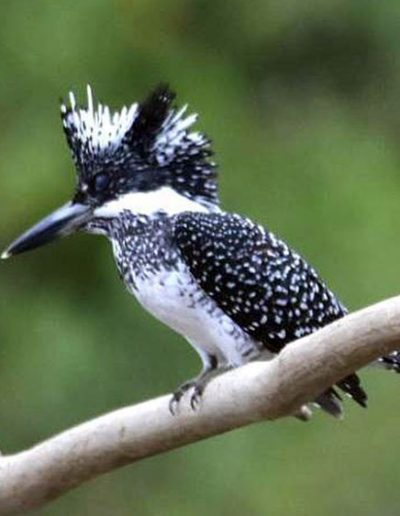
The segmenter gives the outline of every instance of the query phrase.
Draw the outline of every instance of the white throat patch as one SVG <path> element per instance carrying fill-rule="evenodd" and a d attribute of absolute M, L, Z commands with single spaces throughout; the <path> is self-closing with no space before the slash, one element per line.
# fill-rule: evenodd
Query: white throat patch
<path fill-rule="evenodd" d="M 151 215 L 160 212 L 166 213 L 168 215 L 175 215 L 186 211 L 205 212 L 211 211 L 207 207 L 178 193 L 170 187 L 162 187 L 154 191 L 130 193 L 122 195 L 117 199 L 108 202 L 102 206 L 94 210 L 94 215 L 98 217 L 110 218 L 118 216 L 122 211 L 129 211 L 136 215 Z M 213 207 L 214 212 L 217 207 Z"/>

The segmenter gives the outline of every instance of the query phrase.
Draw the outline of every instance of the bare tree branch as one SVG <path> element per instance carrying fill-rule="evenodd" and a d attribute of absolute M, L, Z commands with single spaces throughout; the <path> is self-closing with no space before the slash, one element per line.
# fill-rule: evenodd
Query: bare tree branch
<path fill-rule="evenodd" d="M 215 379 L 207 388 L 200 407 L 196 412 L 191 411 L 187 399 L 182 399 L 178 416 L 172 416 L 168 410 L 169 395 L 118 410 L 77 426 L 20 453 L 0 457 L 0 515 L 15 514 L 39 507 L 86 481 L 123 465 L 261 420 L 271 420 L 292 414 L 328 387 L 348 374 L 366 365 L 380 356 L 400 348 L 400 297 L 395 297 L 347 316 L 312 335 L 294 342 L 272 361 L 251 363 Z"/>

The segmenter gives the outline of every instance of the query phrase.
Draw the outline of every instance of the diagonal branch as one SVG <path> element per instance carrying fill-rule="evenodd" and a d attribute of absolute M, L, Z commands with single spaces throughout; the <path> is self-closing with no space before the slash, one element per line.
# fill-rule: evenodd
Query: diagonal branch
<path fill-rule="evenodd" d="M 208 385 L 200 408 L 194 413 L 185 399 L 181 401 L 179 414 L 173 417 L 168 410 L 169 397 L 165 396 L 115 411 L 75 427 L 20 453 L 0 457 L 0 514 L 14 514 L 39 507 L 88 480 L 123 465 L 261 420 L 271 420 L 292 414 L 335 382 L 379 357 L 400 348 L 400 295 L 352 314 L 307 337 L 294 342 L 272 361 L 252 363 L 221 376 Z"/>

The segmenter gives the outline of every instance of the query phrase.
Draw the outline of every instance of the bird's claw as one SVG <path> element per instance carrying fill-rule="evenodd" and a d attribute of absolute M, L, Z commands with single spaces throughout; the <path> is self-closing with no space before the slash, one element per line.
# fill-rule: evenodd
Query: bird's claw
<path fill-rule="evenodd" d="M 170 413 L 174 416 L 177 414 L 177 410 L 180 402 L 183 396 L 189 389 L 193 388 L 193 392 L 190 398 L 190 405 L 193 411 L 196 411 L 199 407 L 204 388 L 198 385 L 194 382 L 187 382 L 178 388 L 173 394 L 169 402 L 169 409 Z"/>
<path fill-rule="evenodd" d="M 177 409 L 179 405 L 181 399 L 185 393 L 186 392 L 194 385 L 194 382 L 188 381 L 181 385 L 173 394 L 169 402 L 169 410 L 170 412 L 174 417 L 177 413 Z"/>
<path fill-rule="evenodd" d="M 174 416 L 177 414 L 177 410 L 181 396 L 178 396 L 177 393 L 174 393 L 171 397 L 170 401 L 169 402 L 169 410 L 172 416 Z"/>
<path fill-rule="evenodd" d="M 193 394 L 191 396 L 190 401 L 190 405 L 193 411 L 196 411 L 199 407 L 201 400 L 201 399 L 203 392 L 203 388 L 200 387 L 195 385 Z"/>

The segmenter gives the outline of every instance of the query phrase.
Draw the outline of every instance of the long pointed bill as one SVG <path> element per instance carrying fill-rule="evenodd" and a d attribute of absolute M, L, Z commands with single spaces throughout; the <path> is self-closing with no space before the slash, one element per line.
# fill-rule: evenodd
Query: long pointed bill
<path fill-rule="evenodd" d="M 19 237 L 2 253 L 1 258 L 6 259 L 13 255 L 21 253 L 38 247 L 48 243 L 59 237 L 67 235 L 75 231 L 85 222 L 90 218 L 91 211 L 89 207 L 82 204 L 69 202 L 55 211 L 28 230 Z"/>

